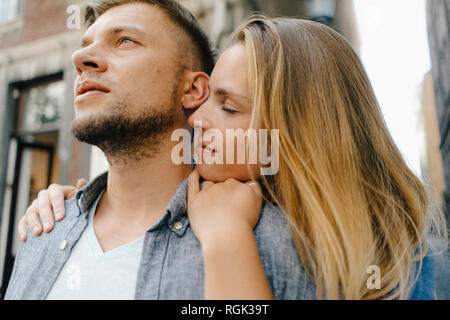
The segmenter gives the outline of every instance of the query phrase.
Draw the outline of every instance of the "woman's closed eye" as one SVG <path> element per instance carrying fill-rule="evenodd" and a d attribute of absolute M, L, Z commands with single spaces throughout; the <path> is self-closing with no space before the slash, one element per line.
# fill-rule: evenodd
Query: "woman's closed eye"
<path fill-rule="evenodd" d="M 224 111 L 231 114 L 235 114 L 237 111 L 238 110 L 234 110 L 229 108 L 225 106 L 223 106 L 222 109 Z"/>

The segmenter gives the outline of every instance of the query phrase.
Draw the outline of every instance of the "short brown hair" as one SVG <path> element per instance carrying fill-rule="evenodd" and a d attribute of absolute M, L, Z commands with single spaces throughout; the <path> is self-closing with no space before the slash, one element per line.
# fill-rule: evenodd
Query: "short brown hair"
<path fill-rule="evenodd" d="M 173 0 L 95 0 L 87 5 L 85 15 L 85 25 L 90 26 L 95 22 L 98 17 L 108 10 L 114 7 L 130 3 L 139 2 L 145 3 L 156 6 L 164 10 L 175 24 L 184 32 L 183 43 L 179 43 L 179 47 L 184 49 L 183 52 L 190 52 L 192 63 L 187 67 L 195 71 L 202 71 L 210 76 L 215 64 L 215 54 L 211 47 L 210 43 L 207 36 L 200 26 L 197 20 L 191 12 L 179 3 Z"/>

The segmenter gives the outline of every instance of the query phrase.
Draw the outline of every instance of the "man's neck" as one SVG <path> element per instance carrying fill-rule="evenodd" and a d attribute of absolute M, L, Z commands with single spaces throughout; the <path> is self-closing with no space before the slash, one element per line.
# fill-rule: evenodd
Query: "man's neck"
<path fill-rule="evenodd" d="M 168 144 L 167 146 L 161 146 L 157 155 L 150 159 L 143 159 L 125 164 L 111 163 L 109 169 L 107 187 L 101 198 L 96 211 L 94 222 L 95 230 L 100 243 L 105 251 L 131 241 L 142 235 L 164 215 L 166 208 L 181 182 L 187 177 L 192 170 L 192 165 L 174 165 L 170 158 L 172 145 Z"/>

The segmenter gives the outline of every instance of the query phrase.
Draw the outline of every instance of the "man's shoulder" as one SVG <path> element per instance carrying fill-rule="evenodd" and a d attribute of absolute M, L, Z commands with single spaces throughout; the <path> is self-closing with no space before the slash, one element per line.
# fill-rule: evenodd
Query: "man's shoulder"
<path fill-rule="evenodd" d="M 40 248 L 44 248 L 50 245 L 54 242 L 60 240 L 70 229 L 74 222 L 77 217 L 77 209 L 76 200 L 75 198 L 64 201 L 65 209 L 65 214 L 64 219 L 58 222 L 55 222 L 55 226 L 51 232 L 42 232 L 38 237 L 33 233 L 28 226 L 27 229 L 27 240 L 20 245 L 19 251 L 29 251 L 29 252 L 17 259 L 20 264 L 22 259 L 28 260 L 30 259 L 34 259 L 34 256 L 40 252 L 38 249 Z"/>
<path fill-rule="evenodd" d="M 270 237 L 272 239 L 275 237 L 281 237 L 283 238 L 292 234 L 287 216 L 281 208 L 266 202 L 263 203 L 259 220 L 255 228 L 255 235 L 264 238 Z"/>
<path fill-rule="evenodd" d="M 21 243 L 17 254 L 15 258 L 13 270 L 5 299 L 36 299 L 40 293 L 39 285 L 47 282 L 46 278 L 50 273 L 46 271 L 51 269 L 54 264 L 57 264 L 64 252 L 62 247 L 65 240 L 67 246 L 67 236 L 77 220 L 78 220 L 76 199 L 65 200 L 66 215 L 60 222 L 56 222 L 52 231 L 47 233 L 45 231 L 38 236 L 34 235 L 28 227 L 27 230 L 27 242 Z"/>
<path fill-rule="evenodd" d="M 281 208 L 264 202 L 259 220 L 254 231 L 255 235 L 255 239 L 258 245 L 261 254 L 264 258 L 272 261 L 275 266 L 286 268 L 285 263 L 289 262 L 290 266 L 300 266 L 300 261 L 293 234 L 288 218 Z"/>
<path fill-rule="evenodd" d="M 74 197 L 73 198 L 65 200 L 64 203 L 64 204 L 66 215 L 65 217 L 74 218 L 79 215 L 80 212 L 77 203 L 77 199 L 78 198 Z M 61 222 L 65 220 L 63 218 L 63 220 Z"/>
<path fill-rule="evenodd" d="M 265 270 L 272 288 L 275 299 L 315 299 L 315 287 L 309 279 L 304 269 L 296 246 L 293 232 L 287 216 L 283 210 L 279 207 L 265 202 L 262 207 L 260 218 L 255 229 L 255 237 Z"/>

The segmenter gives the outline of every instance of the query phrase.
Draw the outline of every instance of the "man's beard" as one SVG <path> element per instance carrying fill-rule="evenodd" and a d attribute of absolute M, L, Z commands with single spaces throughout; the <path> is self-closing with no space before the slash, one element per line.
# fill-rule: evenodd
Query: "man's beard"
<path fill-rule="evenodd" d="M 71 131 L 76 138 L 81 141 L 99 147 L 105 154 L 110 163 L 120 163 L 125 164 L 147 158 L 151 158 L 158 154 L 160 143 L 167 138 L 164 136 L 173 129 L 175 121 L 176 109 L 176 103 L 174 91 L 173 93 L 172 105 L 168 110 L 166 106 L 147 106 L 141 110 L 138 114 L 132 114 L 133 106 L 127 104 L 123 102 L 116 103 L 100 113 L 80 119 L 73 119 L 71 126 Z"/>

